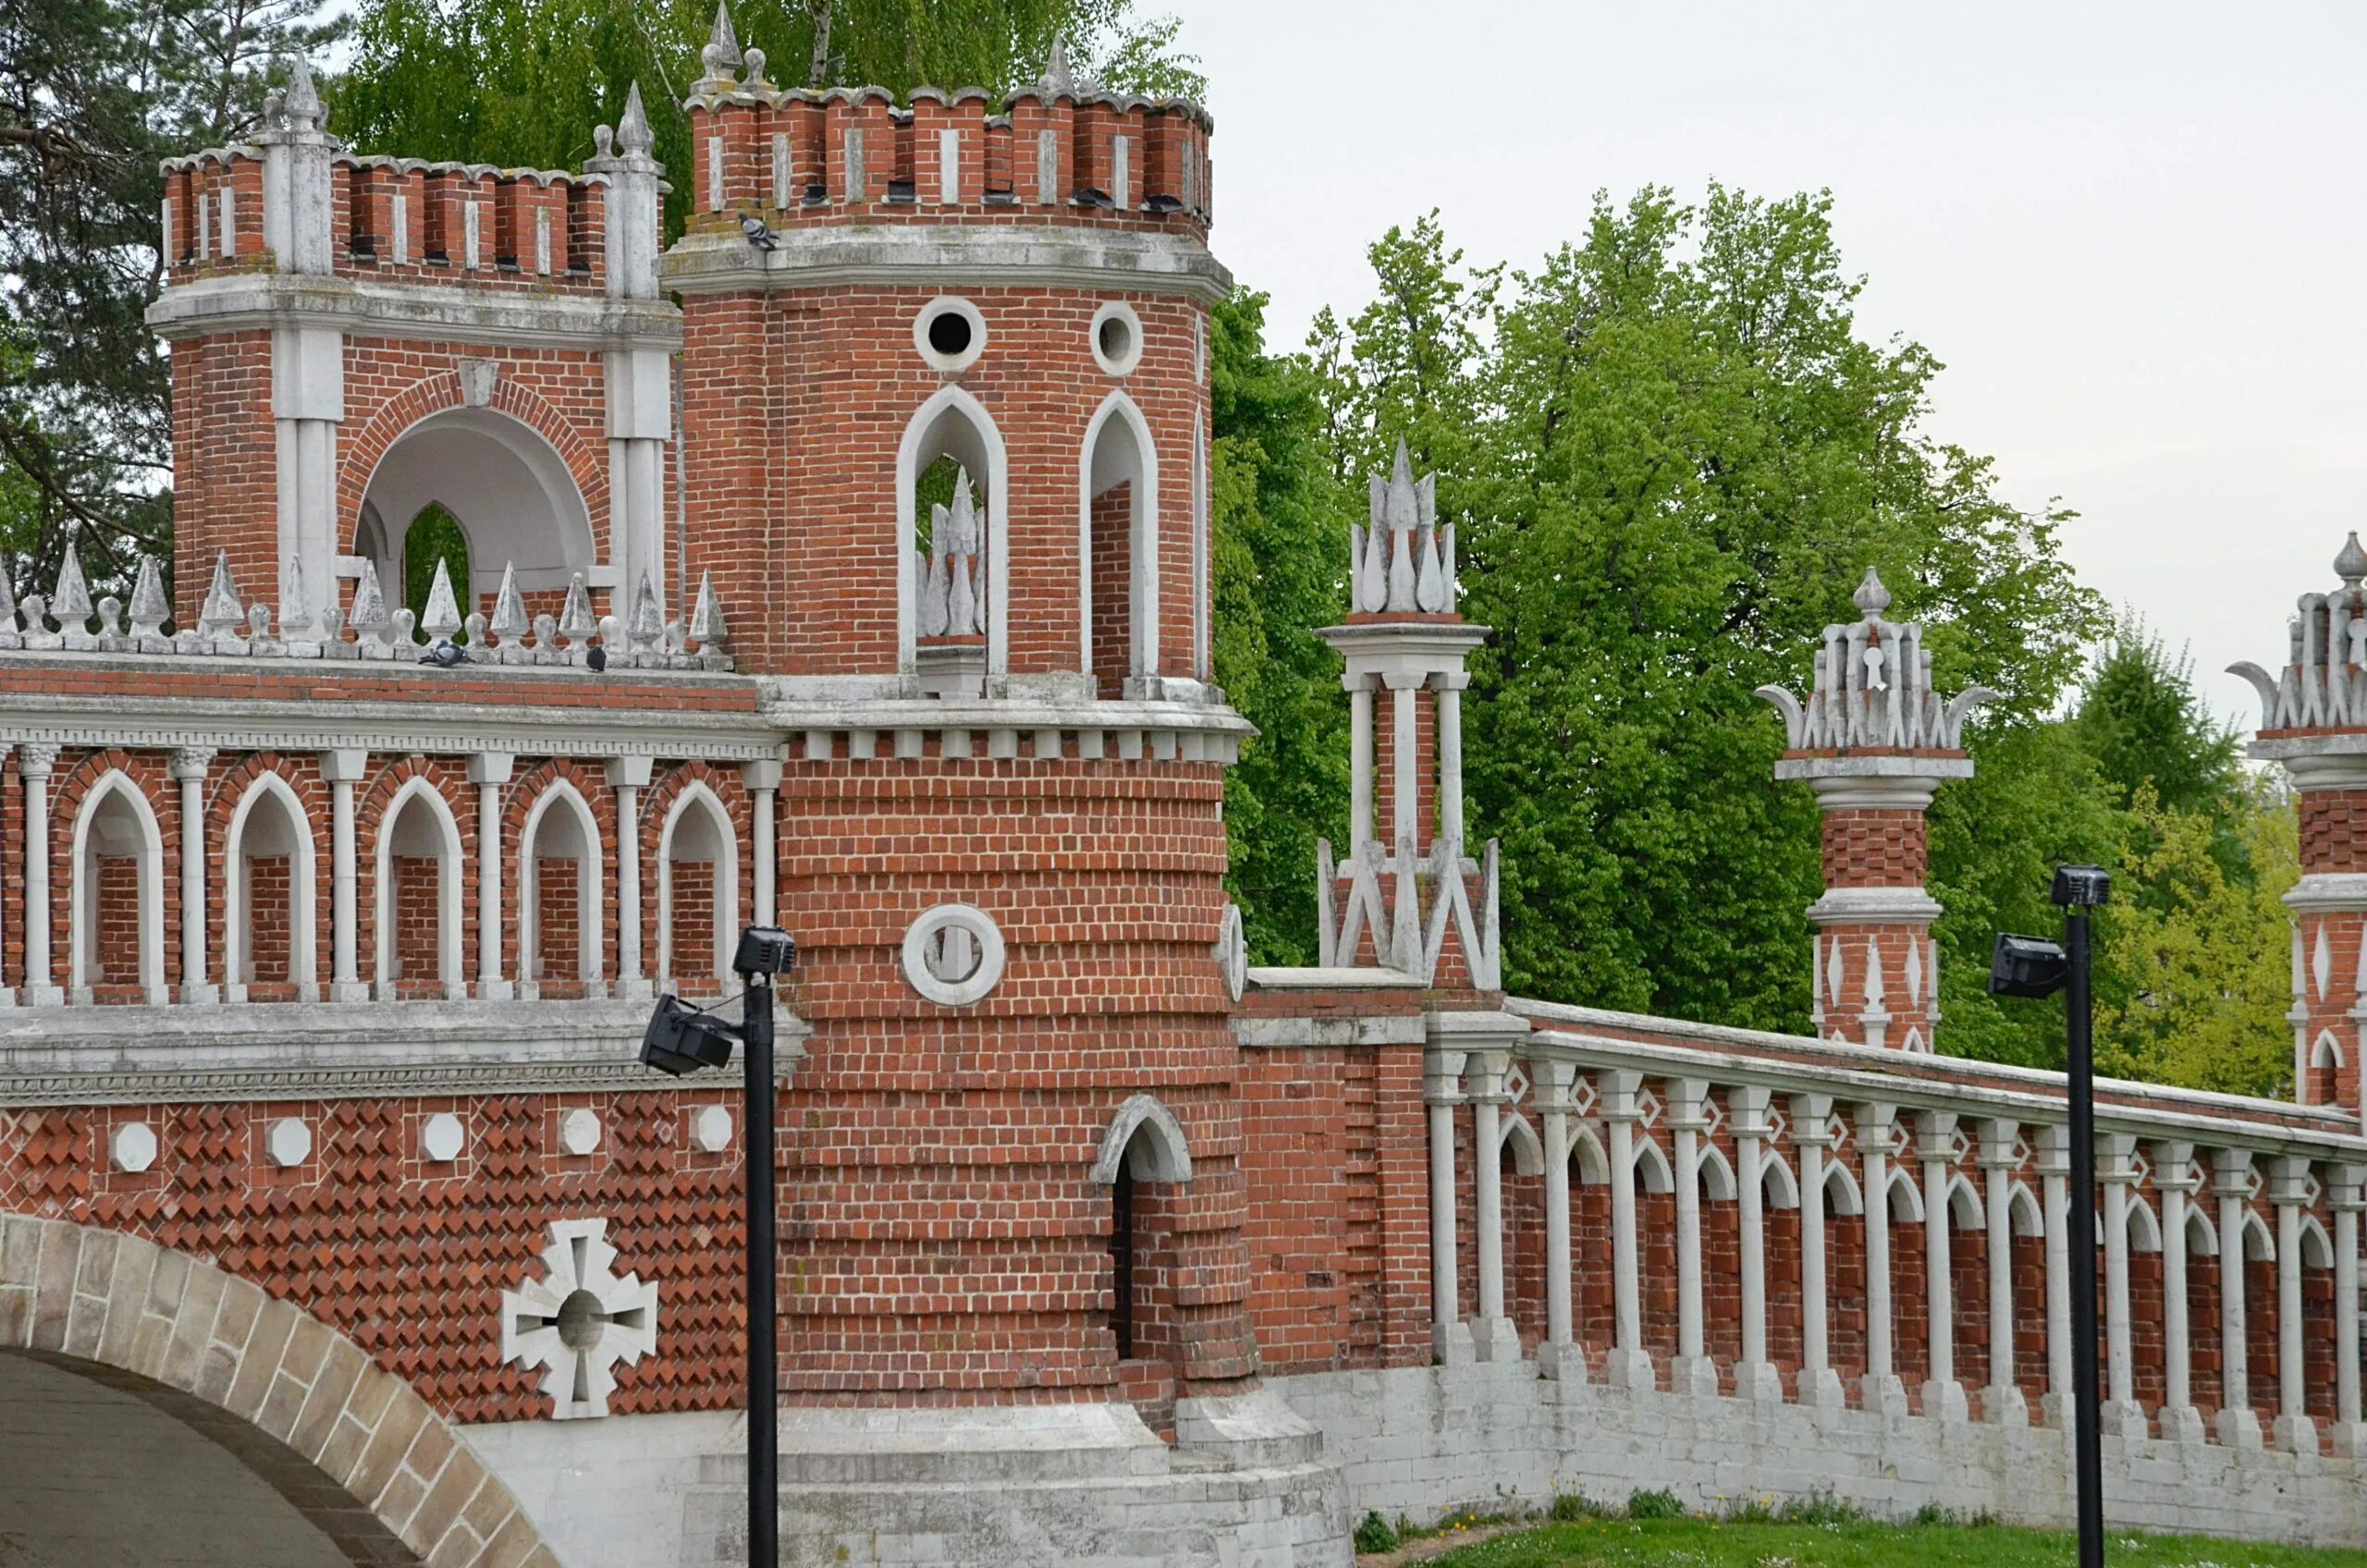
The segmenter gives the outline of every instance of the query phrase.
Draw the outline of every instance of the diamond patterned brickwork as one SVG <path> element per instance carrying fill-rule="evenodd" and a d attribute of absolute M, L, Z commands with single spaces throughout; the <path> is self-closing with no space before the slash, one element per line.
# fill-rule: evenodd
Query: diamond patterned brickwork
<path fill-rule="evenodd" d="M 2367 790 L 2329 790 L 2306 791 L 2300 796 L 2300 864 L 2304 872 L 2314 874 L 2367 871 Z"/>
<path fill-rule="evenodd" d="M 604 1216 L 625 1264 L 662 1290 L 658 1354 L 619 1372 L 616 1412 L 725 1409 L 739 1403 L 742 1366 L 739 1159 L 695 1150 L 686 1133 L 694 1109 L 738 1096 L 653 1093 L 0 1111 L 0 1211 L 76 1222 L 149 1241 L 209 1263 L 335 1328 L 448 1418 L 464 1422 L 530 1419 L 546 1414 L 533 1374 L 499 1362 L 498 1293 L 535 1266 L 550 1220 Z M 140 1120 L 157 1130 L 161 1150 L 153 1170 L 136 1176 L 108 1170 L 104 1153 L 109 1128 Z M 441 1110 L 459 1115 L 470 1136 L 462 1160 L 437 1166 L 420 1154 L 420 1124 Z M 288 1116 L 304 1120 L 313 1139 L 309 1159 L 283 1171 L 265 1158 L 265 1130 Z M 558 1110 L 582 1107 L 600 1116 L 605 1136 L 591 1156 L 566 1156 L 555 1136 Z"/>
<path fill-rule="evenodd" d="M 1928 858 L 1925 817 L 1921 812 L 1907 810 L 1837 810 L 1825 812 L 1822 821 L 1822 847 L 1825 884 L 1829 888 L 1883 887 L 1921 887 L 1925 880 Z"/>

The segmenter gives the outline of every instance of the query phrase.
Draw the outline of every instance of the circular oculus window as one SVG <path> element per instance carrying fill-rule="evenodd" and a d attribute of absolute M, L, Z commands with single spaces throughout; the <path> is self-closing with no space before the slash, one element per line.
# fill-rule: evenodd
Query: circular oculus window
<path fill-rule="evenodd" d="M 1130 375 L 1138 365 L 1143 351 L 1143 333 L 1140 320 L 1132 307 L 1122 301 L 1110 301 L 1098 310 L 1091 325 L 1090 343 L 1095 361 L 1107 374 L 1122 377 Z"/>
<path fill-rule="evenodd" d="M 938 905 L 921 915 L 909 928 L 901 950 L 902 966 L 909 984 L 926 998 L 951 1008 L 972 1005 L 985 997 L 1000 983 L 1007 956 L 1002 937 L 991 917 L 971 905 Z"/>
<path fill-rule="evenodd" d="M 985 349 L 987 335 L 984 320 L 976 307 L 965 299 L 946 296 L 929 303 L 914 319 L 914 346 L 924 360 L 941 372 L 956 373 L 975 362 Z"/>

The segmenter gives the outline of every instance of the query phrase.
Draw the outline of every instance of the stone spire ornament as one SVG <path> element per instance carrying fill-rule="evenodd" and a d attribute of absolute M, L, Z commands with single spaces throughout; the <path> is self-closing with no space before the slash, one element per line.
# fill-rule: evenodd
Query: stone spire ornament
<path fill-rule="evenodd" d="M 579 572 L 572 575 L 555 629 L 562 640 L 564 649 L 570 653 L 583 648 L 599 629 L 597 619 L 593 614 L 589 595 L 583 574 Z"/>
<path fill-rule="evenodd" d="M 281 111 L 290 130 L 306 131 L 325 129 L 327 117 L 325 107 L 319 95 L 305 55 L 299 52 L 291 60 L 289 84 L 281 102 Z"/>
<path fill-rule="evenodd" d="M 650 128 L 638 82 L 629 85 L 628 97 L 615 133 L 615 146 L 624 154 L 648 154 L 654 147 L 654 135 Z"/>
<path fill-rule="evenodd" d="M 129 606 L 129 628 L 131 636 L 143 643 L 163 638 L 163 622 L 170 616 L 170 605 L 162 586 L 160 570 L 153 557 L 141 555 Z"/>
<path fill-rule="evenodd" d="M 514 561 L 506 565 L 490 626 L 495 646 L 505 651 L 519 650 L 531 624 L 517 582 Z"/>
<path fill-rule="evenodd" d="M 198 630 L 205 637 L 218 639 L 231 635 L 245 625 L 246 616 L 225 551 L 219 553 L 208 592 L 201 606 Z"/>
<path fill-rule="evenodd" d="M 650 651 L 657 646 L 665 634 L 665 624 L 653 576 L 649 569 L 644 566 L 637 582 L 626 633 L 630 648 L 636 653 Z"/>
<path fill-rule="evenodd" d="M 61 631 L 70 640 L 78 633 L 86 633 L 93 607 L 75 542 L 68 540 L 55 582 L 50 613 L 55 617 Z"/>
<path fill-rule="evenodd" d="M 701 57 L 705 75 L 699 86 L 703 89 L 730 92 L 737 86 L 736 71 L 744 62 L 735 33 L 726 0 L 718 0 L 715 19 L 708 43 L 703 48 Z"/>
<path fill-rule="evenodd" d="M 699 643 L 702 654 L 723 652 L 728 645 L 729 635 L 710 573 L 703 571 L 689 627 L 690 638 Z"/>
<path fill-rule="evenodd" d="M 439 557 L 424 611 L 419 624 L 434 643 L 448 643 L 463 626 L 447 561 Z"/>
<path fill-rule="evenodd" d="M 1457 597 L 1453 561 L 1453 530 L 1451 522 L 1441 531 L 1436 522 L 1435 475 L 1414 480 L 1408 447 L 1401 437 L 1389 478 L 1374 475 L 1369 482 L 1369 520 L 1367 527 L 1352 525 L 1351 604 L 1354 610 L 1368 614 L 1453 614 Z"/>
<path fill-rule="evenodd" d="M 1065 38 L 1056 35 L 1043 73 L 1036 83 L 1039 96 L 1048 101 L 1062 96 L 1073 97 L 1076 90 L 1068 57 Z"/>

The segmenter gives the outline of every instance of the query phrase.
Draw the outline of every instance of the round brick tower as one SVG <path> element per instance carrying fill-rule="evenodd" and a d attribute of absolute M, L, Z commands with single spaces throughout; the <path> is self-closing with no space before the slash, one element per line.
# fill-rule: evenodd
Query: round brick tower
<path fill-rule="evenodd" d="M 1993 694 L 1977 686 L 1944 701 L 1933 687 L 1920 625 L 1883 619 L 1892 597 L 1870 568 L 1852 599 L 1863 617 L 1858 623 L 1827 626 L 1816 655 L 1813 687 L 1805 704 L 1781 687 L 1764 686 L 1756 693 L 1779 708 L 1786 724 L 1787 750 L 1774 769 L 1777 779 L 1807 781 L 1821 810 L 1824 895 L 1807 912 L 1814 926 L 1811 1020 L 1818 1034 L 1836 1041 L 1931 1053 L 1940 1013 L 1937 949 L 1930 926 L 1943 910 L 1923 887 L 1927 863 L 1926 812 L 1941 782 L 1974 771 L 1959 742 L 1965 716 Z"/>
<path fill-rule="evenodd" d="M 2367 554 L 2354 532 L 2332 563 L 2341 585 L 2331 592 L 2304 594 L 2298 602 L 2287 660 L 2275 675 L 2248 661 L 2230 668 L 2252 682 L 2262 700 L 2263 716 L 2250 755 L 2282 763 L 2299 796 L 2300 879 L 2285 899 L 2293 914 L 2291 971 L 2296 1098 L 2302 1104 L 2338 1105 L 2367 1121 L 2361 1092 L 2360 1048 L 2367 1031 Z"/>
<path fill-rule="evenodd" d="M 799 1456 L 896 1451 L 900 1483 L 959 1486 L 946 1455 L 999 1451 L 997 1476 L 1024 1482 L 1047 1452 L 1180 1442 L 1223 1452 L 1245 1408 L 1282 1420 L 1255 1390 L 1232 1008 L 1239 994 L 1238 925 L 1223 893 L 1222 771 L 1247 729 L 1208 682 L 1208 312 L 1231 283 L 1208 249 L 1208 117 L 1197 107 L 1080 90 L 1060 60 L 999 115 L 980 92 L 779 91 L 720 14 L 689 108 L 693 214 L 662 270 L 684 307 L 681 585 L 711 576 L 768 716 L 789 735 L 780 790 L 779 916 L 802 943 L 796 1008 L 814 1031 L 784 1100 L 782 1175 L 785 1540 L 798 1536 Z M 1102 1455 L 1100 1474 L 1141 1476 L 1142 1461 Z"/>

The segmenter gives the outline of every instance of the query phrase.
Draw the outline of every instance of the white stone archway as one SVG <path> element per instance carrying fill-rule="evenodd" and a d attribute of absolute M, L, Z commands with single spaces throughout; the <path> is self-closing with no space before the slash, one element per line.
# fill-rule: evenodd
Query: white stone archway
<path fill-rule="evenodd" d="M 430 414 L 406 429 L 382 454 L 364 488 L 352 553 L 373 559 L 389 604 L 401 603 L 404 543 L 413 521 L 431 505 L 441 506 L 458 521 L 468 541 L 472 582 L 454 585 L 469 601 L 462 612 L 497 593 L 505 568 L 514 563 L 521 592 L 564 591 L 577 571 L 596 586 L 607 581 L 586 504 L 563 458 L 546 437 L 523 422 L 488 407 L 459 407 Z"/>
<path fill-rule="evenodd" d="M 164 855 L 162 837 L 153 810 L 136 784 L 119 770 L 109 770 L 88 790 L 77 813 L 73 830 L 69 986 L 77 999 L 87 1000 L 99 977 L 102 906 L 102 860 L 131 858 L 136 864 L 137 982 L 149 1003 L 161 1005 L 167 1000 L 164 937 Z"/>
<path fill-rule="evenodd" d="M 226 998 L 234 1002 L 245 1001 L 261 962 L 284 956 L 300 1000 L 317 1000 L 315 918 L 317 896 L 313 846 L 305 812 L 289 785 L 276 774 L 264 773 L 248 787 L 234 810 L 224 841 L 224 941 Z M 251 951 L 253 892 L 251 860 L 286 855 L 289 862 L 288 952 L 270 956 Z"/>
<path fill-rule="evenodd" d="M 1080 668 L 1097 677 L 1141 678 L 1159 674 L 1159 458 L 1147 419 L 1128 394 L 1114 389 L 1107 396 L 1088 423 L 1079 455 Z M 1110 669 L 1096 656 L 1095 500 L 1122 484 L 1130 485 L 1125 553 L 1126 655 L 1124 668 Z"/>

